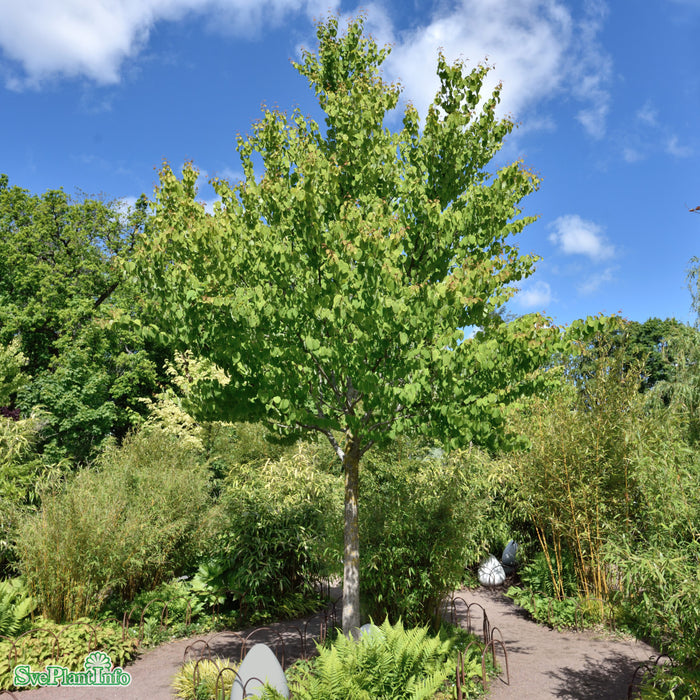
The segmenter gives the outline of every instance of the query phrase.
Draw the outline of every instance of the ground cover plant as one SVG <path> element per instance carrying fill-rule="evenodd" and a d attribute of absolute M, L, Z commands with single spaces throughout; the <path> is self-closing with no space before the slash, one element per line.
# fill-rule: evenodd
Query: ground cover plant
<path fill-rule="evenodd" d="M 0 580 L 0 637 L 12 637 L 25 631 L 31 624 L 31 616 L 37 606 L 36 601 L 29 594 L 25 584 L 20 578 Z"/>
<path fill-rule="evenodd" d="M 98 623 L 88 618 L 79 618 L 69 625 L 61 625 L 42 617 L 37 617 L 33 622 L 32 627 L 23 634 L 12 641 L 4 639 L 0 640 L 0 689 L 16 689 L 13 685 L 13 669 L 19 664 L 29 664 L 35 672 L 41 670 L 48 664 L 64 666 L 72 670 L 81 671 L 86 656 L 92 651 L 101 650 L 109 655 L 113 666 L 123 667 L 137 655 L 138 641 L 132 636 L 123 637 L 121 625 L 117 623 Z"/>
<path fill-rule="evenodd" d="M 288 674 L 290 688 L 294 697 L 303 700 L 412 700 L 439 697 L 451 697 L 454 687 L 458 652 L 475 639 L 463 630 L 446 626 L 435 636 L 425 627 L 404 628 L 400 620 L 393 625 L 386 621 L 380 626 L 374 626 L 357 640 L 339 634 L 332 642 L 318 648 L 319 655 L 308 662 L 303 662 L 291 668 Z M 465 674 L 469 681 L 464 689 L 465 697 L 474 697 L 481 686 L 481 651 L 472 646 L 465 659 Z"/>
<path fill-rule="evenodd" d="M 178 698 L 185 700 L 227 700 L 230 696 L 235 674 L 227 672 L 222 673 L 222 669 L 227 668 L 235 671 L 239 664 L 234 663 L 229 659 L 215 658 L 211 659 L 201 659 L 197 661 L 189 661 L 181 666 L 172 684 Z"/>

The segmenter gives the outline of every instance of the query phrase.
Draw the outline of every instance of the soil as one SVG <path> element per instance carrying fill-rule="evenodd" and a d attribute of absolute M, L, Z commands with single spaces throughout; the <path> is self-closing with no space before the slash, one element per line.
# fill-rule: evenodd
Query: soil
<path fill-rule="evenodd" d="M 534 623 L 499 590 L 480 589 L 455 592 L 454 615 L 464 627 L 468 624 L 481 636 L 484 608 L 495 639 L 502 639 L 507 652 L 507 665 L 498 643 L 496 647 L 503 674 L 490 682 L 488 700 L 541 700 L 549 698 L 572 700 L 625 700 L 628 696 L 628 689 L 636 666 L 655 657 L 654 649 L 640 642 L 617 637 L 607 632 L 558 632 Z M 248 648 L 257 641 L 267 642 L 287 664 L 303 655 L 306 649 L 314 647 L 310 637 L 319 633 L 325 623 L 323 614 L 308 619 L 276 624 L 258 631 L 225 632 L 196 638 L 206 640 L 206 645 L 193 639 L 179 640 L 145 652 L 125 669 L 131 676 L 131 685 L 120 688 L 43 688 L 15 692 L 13 697 L 22 700 L 173 700 L 172 681 L 185 656 L 190 656 L 199 649 L 205 653 L 239 659 L 244 636 L 254 632 L 247 642 Z M 0 691 L 0 700 L 7 697 Z"/>

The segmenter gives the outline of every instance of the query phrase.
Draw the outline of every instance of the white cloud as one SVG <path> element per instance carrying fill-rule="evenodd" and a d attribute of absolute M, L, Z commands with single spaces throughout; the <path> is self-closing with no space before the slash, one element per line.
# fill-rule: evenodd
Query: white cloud
<path fill-rule="evenodd" d="M 637 111 L 636 116 L 638 120 L 650 126 L 658 126 L 658 112 L 652 105 L 650 101 L 648 101 Z"/>
<path fill-rule="evenodd" d="M 425 113 L 439 86 L 435 70 L 438 49 L 442 50 L 449 62 L 461 58 L 473 66 L 485 60 L 494 67 L 484 88 L 491 91 L 499 81 L 503 83 L 499 112 L 520 119 L 527 113 L 529 120 L 551 127 L 551 119 L 533 113 L 536 106 L 553 97 L 568 93 L 584 105 L 577 118 L 591 135 L 598 137 L 604 134 L 609 98 L 607 86 L 611 76 L 611 62 L 598 43 L 597 38 L 606 14 L 606 5 L 599 0 L 587 0 L 583 18 L 575 18 L 565 3 L 559 0 L 459 0 L 455 3 L 441 3 L 428 24 L 388 38 L 394 47 L 387 64 L 390 79 L 400 79 L 405 88 L 405 96 L 413 102 L 421 114 Z"/>
<path fill-rule="evenodd" d="M 585 295 L 589 295 L 597 291 L 602 285 L 615 279 L 615 267 L 609 267 L 602 271 L 591 275 L 587 280 L 579 284 L 577 288 L 580 294 Z"/>
<path fill-rule="evenodd" d="M 587 132 L 594 138 L 602 138 L 605 134 L 610 97 L 607 88 L 612 72 L 612 61 L 600 46 L 597 38 L 608 12 L 606 4 L 601 0 L 585 0 L 585 17 L 577 26 L 579 39 L 573 47 L 570 55 L 571 65 L 572 93 L 588 105 L 579 111 L 577 118 Z"/>
<path fill-rule="evenodd" d="M 429 24 L 397 36 L 387 68 L 393 77 L 399 78 L 406 89 L 406 94 L 414 103 L 421 114 L 425 113 L 439 86 L 435 70 L 438 48 L 442 49 L 449 62 L 461 58 L 474 65 L 487 59 L 495 68 L 490 75 L 488 88 L 493 89 L 500 79 L 504 85 L 501 107 L 502 113 L 520 114 L 529 106 L 559 89 L 565 77 L 565 53 L 573 38 L 573 25 L 571 17 L 563 4 L 550 0 L 462 0 L 451 11 L 434 16 Z"/>
<path fill-rule="evenodd" d="M 666 152 L 669 154 L 679 158 L 683 158 L 691 156 L 693 152 L 691 147 L 681 145 L 677 136 L 674 135 L 669 138 L 666 143 Z"/>
<path fill-rule="evenodd" d="M 244 174 L 242 170 L 234 169 L 229 167 L 225 167 L 221 170 L 218 170 L 213 173 L 212 177 L 216 178 L 220 178 L 225 180 L 232 184 L 234 184 L 238 182 L 244 178 Z"/>
<path fill-rule="evenodd" d="M 514 300 L 522 309 L 542 309 L 552 301 L 552 294 L 550 285 L 543 281 L 538 281 L 529 285 L 518 293 Z"/>
<path fill-rule="evenodd" d="M 633 163 L 638 162 L 644 159 L 645 155 L 638 150 L 634 148 L 630 147 L 623 147 L 623 156 L 624 160 L 628 163 Z"/>
<path fill-rule="evenodd" d="M 609 243 L 603 234 L 602 227 L 577 215 L 566 215 L 558 218 L 550 225 L 553 230 L 549 237 L 550 242 L 558 246 L 564 254 L 579 254 L 587 256 L 596 262 L 614 257 L 615 249 Z"/>
<path fill-rule="evenodd" d="M 320 13 L 321 4 L 326 9 L 337 6 L 338 0 L 303 0 L 0 0 L 0 47 L 5 58 L 20 63 L 22 74 L 9 74 L 6 83 L 9 88 L 37 87 L 43 82 L 54 77 L 85 77 L 102 85 L 118 83 L 124 61 L 138 54 L 148 40 L 149 34 L 157 22 L 180 20 L 188 14 L 199 14 L 210 18 L 210 26 L 244 35 L 254 32 L 260 27 L 280 22 L 287 13 L 305 11 L 311 16 Z"/>
<path fill-rule="evenodd" d="M 393 51 L 386 65 L 388 78 L 400 78 L 405 87 L 405 94 L 424 114 L 439 85 L 435 71 L 437 51 L 441 47 L 450 62 L 461 57 L 474 66 L 486 58 L 494 66 L 487 89 L 503 81 L 501 112 L 521 119 L 527 110 L 533 124 L 552 125 L 548 115 L 532 113 L 537 105 L 549 99 L 569 95 L 582 102 L 579 119 L 589 133 L 600 135 L 604 130 L 608 99 L 609 61 L 596 41 L 606 14 L 601 0 L 586 0 L 583 17 L 574 17 L 565 0 L 447 0 L 440 2 L 425 24 L 399 33 L 383 2 L 362 5 L 367 17 L 366 28 L 380 44 L 393 43 Z M 340 0 L 20 0 L 0 0 L 0 48 L 5 59 L 6 84 L 16 89 L 40 86 L 46 79 L 83 77 L 102 85 L 118 83 L 125 61 L 138 55 L 157 22 L 182 20 L 187 16 L 201 16 L 209 28 L 248 36 L 295 14 L 318 18 L 340 7 Z"/>

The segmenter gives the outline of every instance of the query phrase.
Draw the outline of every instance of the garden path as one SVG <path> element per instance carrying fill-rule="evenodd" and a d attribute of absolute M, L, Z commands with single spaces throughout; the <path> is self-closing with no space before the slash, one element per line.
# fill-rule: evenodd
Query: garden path
<path fill-rule="evenodd" d="M 628 639 L 618 639 L 610 635 L 590 632 L 554 631 L 534 623 L 499 590 L 460 590 L 455 594 L 467 603 L 477 602 L 486 610 L 491 627 L 500 629 L 507 650 L 510 684 L 505 683 L 505 675 L 491 682 L 488 700 L 544 700 L 550 698 L 569 700 L 624 700 L 636 665 L 654 656 L 654 649 L 640 642 Z M 148 651 L 125 669 L 131 674 L 132 682 L 127 688 L 42 688 L 14 693 L 17 700 L 173 700 L 171 685 L 186 648 L 194 640 L 179 640 Z M 285 637 L 285 651 L 291 658 L 301 652 L 299 635 L 290 630 L 291 622 L 272 625 Z M 211 640 L 216 653 L 230 656 L 235 632 L 204 637 Z M 457 602 L 455 612 L 463 623 L 466 619 L 466 605 Z M 483 620 L 472 609 L 471 622 L 480 632 Z"/>
<path fill-rule="evenodd" d="M 532 622 L 524 611 L 503 595 L 502 591 L 482 588 L 475 591 L 467 590 L 455 593 L 467 603 L 478 602 L 486 611 L 491 628 L 497 627 L 500 631 L 507 651 L 510 684 L 506 684 L 506 674 L 491 682 L 487 700 L 542 700 L 552 698 L 567 700 L 626 700 L 634 671 L 638 664 L 656 657 L 655 649 L 631 638 L 620 638 L 606 632 L 577 632 L 568 630 L 560 632 Z M 458 602 L 454 608 L 462 623 L 466 618 L 466 606 Z M 480 633 L 483 619 L 477 615 L 472 617 L 472 625 Z M 501 668 L 506 667 L 500 659 Z"/>

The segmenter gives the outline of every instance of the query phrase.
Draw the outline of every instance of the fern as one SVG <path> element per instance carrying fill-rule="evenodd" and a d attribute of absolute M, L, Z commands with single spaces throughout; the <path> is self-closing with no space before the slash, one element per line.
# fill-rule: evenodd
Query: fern
<path fill-rule="evenodd" d="M 319 655 L 311 665 L 311 674 L 289 680 L 295 697 L 305 700 L 418 700 L 431 697 L 446 682 L 451 666 L 450 655 L 452 643 L 429 635 L 427 628 L 405 629 L 400 621 L 393 627 L 387 620 L 370 635 L 364 635 L 356 642 L 340 635 L 330 647 L 319 647 Z"/>
<path fill-rule="evenodd" d="M 27 625 L 28 616 L 36 609 L 36 603 L 27 593 L 25 587 L 16 579 L 0 581 L 0 636 L 11 637 L 20 633 Z"/>

